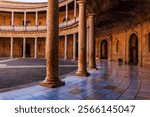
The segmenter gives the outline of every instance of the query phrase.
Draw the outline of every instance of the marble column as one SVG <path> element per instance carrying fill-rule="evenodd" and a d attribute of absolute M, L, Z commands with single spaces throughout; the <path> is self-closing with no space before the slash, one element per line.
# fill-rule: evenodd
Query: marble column
<path fill-rule="evenodd" d="M 78 29 L 79 33 L 79 37 L 78 41 L 79 45 L 78 50 L 79 53 L 78 58 L 78 69 L 76 73 L 76 75 L 81 76 L 87 76 L 91 75 L 87 72 L 86 65 L 86 0 L 77 0 L 77 2 L 79 5 L 79 31 Z"/>
<path fill-rule="evenodd" d="M 13 37 L 11 37 L 10 44 L 11 42 L 10 53 L 10 58 L 13 58 Z"/>
<path fill-rule="evenodd" d="M 76 43 L 77 41 L 76 34 L 77 33 L 73 34 L 73 60 L 74 60 L 78 59 L 76 57 Z"/>
<path fill-rule="evenodd" d="M 35 52 L 34 57 L 35 58 L 37 58 L 37 36 L 35 39 L 35 47 L 34 54 Z"/>
<path fill-rule="evenodd" d="M 61 81 L 60 80 L 58 76 L 58 47 L 59 31 L 59 20 L 58 22 L 59 16 L 59 4 L 58 0 L 48 0 L 48 13 L 47 11 L 48 18 L 47 16 L 48 20 L 47 31 L 46 50 L 46 77 L 44 81 L 42 83 L 43 86 L 46 86 L 52 88 L 58 87 L 64 85 L 65 83 Z"/>
<path fill-rule="evenodd" d="M 96 66 L 96 62 L 95 49 L 95 14 L 89 14 L 89 18 L 88 16 L 89 20 L 89 51 L 88 49 L 89 53 L 89 67 L 87 67 L 91 70 L 97 70 Z"/>
<path fill-rule="evenodd" d="M 11 21 L 11 25 L 14 26 L 14 11 L 12 11 Z"/>
<path fill-rule="evenodd" d="M 68 56 L 67 57 L 68 51 L 68 47 L 67 49 L 68 44 L 67 35 L 65 37 L 65 51 L 64 55 L 65 53 L 64 60 L 67 60 Z"/>
<path fill-rule="evenodd" d="M 35 25 L 38 26 L 38 11 L 36 11 L 36 16 L 35 21 Z"/>
<path fill-rule="evenodd" d="M 24 13 L 24 26 L 26 26 L 26 10 Z"/>
<path fill-rule="evenodd" d="M 23 58 L 27 57 L 26 56 L 26 38 L 23 38 Z"/>

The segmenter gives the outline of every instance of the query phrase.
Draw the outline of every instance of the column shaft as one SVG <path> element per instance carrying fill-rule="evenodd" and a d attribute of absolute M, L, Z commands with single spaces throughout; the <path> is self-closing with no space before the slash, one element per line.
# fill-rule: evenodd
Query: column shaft
<path fill-rule="evenodd" d="M 79 45 L 78 52 L 79 50 L 78 65 L 78 69 L 76 73 L 76 75 L 81 76 L 86 76 L 91 75 L 87 72 L 86 65 L 86 3 L 85 3 L 86 1 L 79 0 L 78 2 L 79 6 L 79 41 L 78 39 L 79 43 Z"/>
<path fill-rule="evenodd" d="M 26 26 L 26 12 L 24 12 L 24 26 Z"/>
<path fill-rule="evenodd" d="M 36 11 L 36 16 L 35 21 L 35 25 L 38 26 L 38 11 Z"/>
<path fill-rule="evenodd" d="M 42 85 L 53 88 L 56 87 L 63 85 L 64 85 L 64 82 L 60 81 L 58 77 L 58 46 L 59 30 L 59 20 L 58 22 L 59 16 L 59 7 L 58 3 L 59 4 L 58 0 L 48 0 L 48 14 L 47 12 L 48 18 L 47 34 L 46 47 L 46 77 L 42 84 Z"/>
<path fill-rule="evenodd" d="M 12 36 L 10 42 L 11 40 L 10 44 L 11 42 L 10 53 L 10 58 L 13 58 L 13 38 Z"/>
<path fill-rule="evenodd" d="M 76 0 L 74 0 L 74 15 L 75 19 L 77 15 L 77 4 Z"/>
<path fill-rule="evenodd" d="M 14 24 L 14 11 L 12 11 L 11 22 L 12 27 Z"/>
<path fill-rule="evenodd" d="M 66 21 L 68 21 L 68 2 L 66 5 Z"/>
<path fill-rule="evenodd" d="M 65 37 L 65 51 L 64 55 L 65 53 L 64 59 L 67 60 L 68 56 L 67 57 L 68 53 L 68 47 L 67 49 L 68 44 L 67 35 Z"/>
<path fill-rule="evenodd" d="M 37 36 L 35 39 L 35 47 L 34 54 L 35 52 L 34 58 L 37 58 Z"/>
<path fill-rule="evenodd" d="M 26 38 L 23 38 L 23 58 L 27 57 L 26 56 Z"/>
<path fill-rule="evenodd" d="M 90 14 L 89 17 L 89 69 L 94 70 L 98 69 L 96 67 L 96 63 L 95 48 L 95 25 L 94 27 L 95 23 L 95 14 Z"/>
<path fill-rule="evenodd" d="M 87 51 L 86 55 L 87 53 L 87 63 L 89 63 L 89 48 L 90 50 L 89 45 L 89 27 L 87 27 L 87 49 L 86 47 Z"/>

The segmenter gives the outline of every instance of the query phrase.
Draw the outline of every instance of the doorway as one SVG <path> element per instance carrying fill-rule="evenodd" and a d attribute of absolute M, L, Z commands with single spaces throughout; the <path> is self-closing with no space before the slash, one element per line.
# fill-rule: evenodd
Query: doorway
<path fill-rule="evenodd" d="M 138 63 L 138 38 L 136 34 L 132 34 L 130 37 L 129 42 L 129 63 L 133 65 L 137 65 Z"/>
<path fill-rule="evenodd" d="M 26 57 L 31 57 L 31 49 L 30 44 L 26 43 Z"/>
<path fill-rule="evenodd" d="M 101 52 L 100 50 L 101 59 L 108 59 L 108 44 L 107 40 L 103 40 L 101 43 Z"/>

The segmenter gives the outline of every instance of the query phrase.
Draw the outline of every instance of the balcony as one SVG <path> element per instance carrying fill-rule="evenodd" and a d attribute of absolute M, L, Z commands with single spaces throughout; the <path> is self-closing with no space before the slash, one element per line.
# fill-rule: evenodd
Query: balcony
<path fill-rule="evenodd" d="M 8 26 L 4 25 L 6 26 L 2 25 L 0 27 L 0 33 L 2 31 L 17 32 L 29 32 L 42 31 L 46 31 L 47 30 L 47 26 L 46 25 L 44 26 L 38 26 L 40 25 L 34 26 L 14 26 L 6 25 Z M 75 24 L 79 22 L 79 18 L 75 18 L 75 19 L 64 22 L 59 24 L 59 28 L 61 29 L 66 28 Z"/>

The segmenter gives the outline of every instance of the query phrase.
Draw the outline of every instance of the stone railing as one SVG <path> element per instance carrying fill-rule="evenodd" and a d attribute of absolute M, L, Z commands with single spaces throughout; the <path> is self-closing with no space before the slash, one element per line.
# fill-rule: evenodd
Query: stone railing
<path fill-rule="evenodd" d="M 26 32 L 35 31 L 46 31 L 47 30 L 47 26 L 46 25 L 42 26 L 37 25 L 39 26 L 13 26 L 7 25 L 9 26 L 2 26 L 4 25 L 0 26 L 0 31 L 11 31 L 16 32 L 14 31 L 19 32 L 23 32 L 28 31 Z M 75 18 L 75 19 L 64 22 L 59 24 L 59 28 L 62 29 L 62 28 L 66 28 L 75 24 L 79 22 L 79 18 Z"/>

